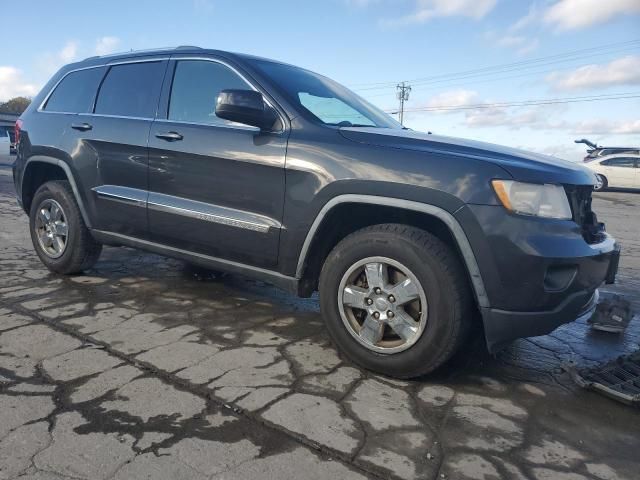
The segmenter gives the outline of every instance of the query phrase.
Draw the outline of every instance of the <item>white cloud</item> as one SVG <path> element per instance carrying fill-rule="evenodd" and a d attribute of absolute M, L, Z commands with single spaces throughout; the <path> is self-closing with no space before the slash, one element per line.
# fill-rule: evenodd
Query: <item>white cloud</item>
<path fill-rule="evenodd" d="M 628 56 L 617 59 L 607 64 L 594 64 L 581 67 L 571 72 L 565 73 L 553 73 L 547 76 L 547 81 L 551 84 L 553 89 L 559 91 L 571 91 L 625 85 L 640 85 L 640 56 Z"/>
<path fill-rule="evenodd" d="M 569 126 L 574 133 L 585 134 L 599 135 L 614 134 L 619 135 L 636 134 L 640 134 L 640 120 L 597 120 L 587 120 L 578 122 Z"/>
<path fill-rule="evenodd" d="M 116 50 L 120 43 L 120 39 L 116 37 L 112 36 L 103 36 L 97 40 L 95 48 L 95 53 L 98 55 L 106 55 L 112 53 Z"/>
<path fill-rule="evenodd" d="M 518 32 L 524 29 L 537 21 L 539 16 L 538 5 L 536 3 L 531 4 L 527 14 L 520 18 L 513 24 L 509 27 L 508 31 L 513 34 L 513 33 Z"/>
<path fill-rule="evenodd" d="M 58 70 L 62 66 L 73 61 L 77 58 L 78 50 L 78 46 L 76 42 L 72 41 L 68 41 L 58 52 L 48 52 L 41 55 L 37 60 L 37 64 L 44 75 L 49 76 Z"/>
<path fill-rule="evenodd" d="M 544 14 L 544 21 L 548 24 L 555 26 L 559 30 L 567 30 L 583 28 L 603 23 L 617 16 L 625 14 L 635 14 L 640 13 L 640 1 L 636 0 L 560 0 L 548 8 Z"/>
<path fill-rule="evenodd" d="M 467 106 L 477 103 L 478 94 L 474 91 L 461 89 L 459 90 L 446 91 L 434 96 L 428 101 L 427 106 L 429 108 L 443 108 L 443 110 L 434 110 L 433 113 L 455 113 L 455 110 L 451 111 L 446 108 Z"/>
<path fill-rule="evenodd" d="M 38 88 L 33 84 L 29 83 L 24 80 L 22 72 L 17 68 L 10 66 L 0 66 L 0 101 L 5 101 L 18 96 L 25 96 L 29 97 L 34 95 L 38 92 Z"/>
<path fill-rule="evenodd" d="M 416 7 L 413 13 L 399 18 L 381 22 L 385 25 L 393 26 L 425 23 L 435 18 L 442 17 L 462 16 L 477 19 L 481 19 L 495 7 L 497 0 L 416 0 Z"/>
<path fill-rule="evenodd" d="M 555 120 L 567 109 L 566 105 L 551 104 L 553 105 L 541 105 L 529 107 L 507 108 L 509 107 L 487 107 L 469 110 L 465 114 L 465 125 L 472 127 L 504 127 L 514 130 L 518 130 L 522 128 L 528 128 L 538 130 L 546 130 L 559 128 L 562 124 L 562 121 Z"/>

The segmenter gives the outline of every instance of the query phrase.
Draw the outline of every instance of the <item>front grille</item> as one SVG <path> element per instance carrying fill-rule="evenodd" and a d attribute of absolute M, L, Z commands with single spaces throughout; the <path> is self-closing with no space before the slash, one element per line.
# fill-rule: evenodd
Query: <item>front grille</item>
<path fill-rule="evenodd" d="M 590 186 L 577 186 L 571 185 L 565 187 L 571 208 L 574 221 L 581 227 L 583 237 L 587 243 L 592 244 L 598 243 L 604 240 L 605 236 L 605 228 L 603 223 L 598 222 L 596 214 L 592 210 L 591 206 L 592 202 L 592 194 L 593 188 Z"/>

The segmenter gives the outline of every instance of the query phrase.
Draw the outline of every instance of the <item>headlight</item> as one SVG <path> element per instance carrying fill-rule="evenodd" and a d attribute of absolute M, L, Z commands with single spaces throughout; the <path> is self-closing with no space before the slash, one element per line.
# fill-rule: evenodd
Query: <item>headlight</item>
<path fill-rule="evenodd" d="M 562 186 L 549 184 L 538 184 L 526 183 L 508 180 L 493 180 L 492 185 L 499 199 L 505 208 L 517 214 L 537 216 L 546 218 L 563 219 L 572 219 L 572 213 L 565 190 Z"/>

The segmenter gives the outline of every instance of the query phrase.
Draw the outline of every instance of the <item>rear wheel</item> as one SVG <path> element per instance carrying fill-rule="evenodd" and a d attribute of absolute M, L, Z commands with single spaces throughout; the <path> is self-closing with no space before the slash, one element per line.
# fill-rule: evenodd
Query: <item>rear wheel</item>
<path fill-rule="evenodd" d="M 45 183 L 35 192 L 30 211 L 30 233 L 35 250 L 44 265 L 53 272 L 64 274 L 78 273 L 93 266 L 98 259 L 103 246 L 94 240 L 84 222 L 74 196 L 69 182 L 56 180 Z"/>
<path fill-rule="evenodd" d="M 437 238 L 425 231 L 404 225 L 388 224 L 365 228 L 347 237 L 336 246 L 325 261 L 320 278 L 320 297 L 322 313 L 333 341 L 353 361 L 366 368 L 387 375 L 403 378 L 411 378 L 431 372 L 448 360 L 463 342 L 471 322 L 472 302 L 464 270 L 454 252 Z"/>

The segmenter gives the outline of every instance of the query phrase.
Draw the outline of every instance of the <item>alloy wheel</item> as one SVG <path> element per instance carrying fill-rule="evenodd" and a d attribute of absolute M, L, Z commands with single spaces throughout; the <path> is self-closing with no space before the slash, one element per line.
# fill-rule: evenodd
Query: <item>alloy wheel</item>
<path fill-rule="evenodd" d="M 341 280 L 338 292 L 338 302 L 340 314 L 344 324 L 351 335 L 363 346 L 379 353 L 391 354 L 403 351 L 415 344 L 423 333 L 427 322 L 427 299 L 421 284 L 411 270 L 395 260 L 384 257 L 370 257 L 358 261 L 347 270 Z"/>
<path fill-rule="evenodd" d="M 58 258 L 62 256 L 66 250 L 68 235 L 68 226 L 66 216 L 61 206 L 56 200 L 50 199 L 45 199 L 38 207 L 34 224 L 34 228 L 39 245 L 44 253 L 51 258 Z"/>

